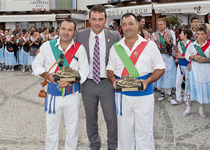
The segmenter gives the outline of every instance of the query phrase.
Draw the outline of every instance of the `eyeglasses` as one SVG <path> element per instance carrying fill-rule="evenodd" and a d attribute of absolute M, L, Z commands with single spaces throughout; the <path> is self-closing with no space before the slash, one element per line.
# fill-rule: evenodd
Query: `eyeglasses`
<path fill-rule="evenodd" d="M 63 67 L 64 63 L 64 56 L 65 58 L 64 54 L 60 54 L 60 56 L 59 56 L 61 60 L 60 61 L 58 65 L 59 67 Z"/>

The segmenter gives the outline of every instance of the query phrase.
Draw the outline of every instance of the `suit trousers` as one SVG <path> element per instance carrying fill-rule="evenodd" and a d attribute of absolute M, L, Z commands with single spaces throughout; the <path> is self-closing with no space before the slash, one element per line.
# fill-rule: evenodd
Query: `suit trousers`
<path fill-rule="evenodd" d="M 153 123 L 154 101 L 154 96 L 152 93 L 151 95 L 143 96 L 130 96 L 122 95 L 122 116 L 119 114 L 120 110 L 118 110 L 117 120 L 118 124 L 118 150 L 155 150 L 154 146 L 153 127 Z M 116 99 L 117 106 L 120 106 L 120 99 Z"/>
<path fill-rule="evenodd" d="M 55 103 L 55 108 L 56 114 L 50 114 L 46 111 L 46 124 L 47 132 L 46 139 L 45 150 L 58 150 L 58 144 L 59 132 L 60 120 L 63 112 L 66 130 L 65 146 L 65 150 L 75 150 L 77 145 L 78 139 L 78 126 L 79 110 L 80 100 L 79 91 L 74 94 L 68 95 L 64 97 L 60 96 L 56 96 Z M 48 105 L 49 107 L 49 103 L 51 95 L 48 95 Z"/>
<path fill-rule="evenodd" d="M 114 90 L 112 85 L 108 80 L 108 79 L 101 80 L 101 82 L 97 85 L 93 80 L 89 79 L 84 83 L 82 97 L 86 115 L 86 123 L 87 133 L 90 143 L 90 149 L 93 150 L 99 150 L 101 146 L 101 142 L 98 130 L 98 108 L 99 102 L 100 102 L 102 109 L 103 115 L 106 123 L 108 140 L 107 139 L 108 147 L 108 148 L 112 150 L 116 149 L 117 145 L 117 119 L 114 108 Z"/>

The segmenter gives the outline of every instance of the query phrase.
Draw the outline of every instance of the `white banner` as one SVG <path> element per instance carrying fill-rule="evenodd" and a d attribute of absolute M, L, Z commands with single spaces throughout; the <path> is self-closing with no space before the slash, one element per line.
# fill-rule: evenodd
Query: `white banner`
<path fill-rule="evenodd" d="M 177 13 L 190 14 L 205 15 L 209 13 L 210 11 L 210 1 L 194 1 L 192 2 L 183 2 L 171 3 L 157 4 L 153 4 L 153 8 L 154 8 L 156 14 L 161 13 L 167 14 L 170 13 Z"/>

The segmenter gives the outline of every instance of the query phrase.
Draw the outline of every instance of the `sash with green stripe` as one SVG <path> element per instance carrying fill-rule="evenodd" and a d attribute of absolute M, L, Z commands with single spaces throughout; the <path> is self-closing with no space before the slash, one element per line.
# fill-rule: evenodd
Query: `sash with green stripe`
<path fill-rule="evenodd" d="M 206 58 L 207 57 L 203 51 L 200 46 L 196 45 L 194 45 L 194 47 L 197 52 L 201 57 L 205 57 Z M 210 63 L 210 62 L 206 62 L 208 61 L 204 62 L 201 63 Z M 193 59 L 193 61 L 197 62 L 197 61 Z M 207 46 L 207 48 L 208 48 L 208 47 Z"/>
<path fill-rule="evenodd" d="M 183 42 L 181 40 L 180 45 L 181 49 L 185 55 L 186 52 L 186 48 Z"/>
<path fill-rule="evenodd" d="M 56 61 L 60 58 L 60 54 L 63 54 L 62 51 L 58 49 L 58 46 L 55 46 L 57 42 L 57 39 L 49 41 L 52 51 Z M 66 58 L 65 57 L 64 55 L 64 65 L 62 66 L 65 66 L 70 67 L 68 63 Z M 59 68 L 60 69 L 62 68 L 60 67 L 59 66 L 59 62 L 57 63 Z"/>
<path fill-rule="evenodd" d="M 138 45 L 135 50 L 134 49 L 130 57 L 127 54 L 125 50 L 121 45 L 118 45 L 117 46 L 118 42 L 113 45 L 117 53 L 125 67 L 122 72 L 122 73 L 121 77 L 125 75 L 129 74 L 133 77 L 138 78 L 136 77 L 140 77 L 140 76 L 135 66 L 136 63 L 139 57 L 148 43 L 150 41 L 142 41 L 141 44 Z"/>
<path fill-rule="evenodd" d="M 135 66 L 127 54 L 125 50 L 121 45 L 117 45 L 118 43 L 118 42 L 113 45 L 116 51 L 124 65 L 127 70 L 131 76 L 137 78 L 135 77 L 140 77 L 140 76 Z"/>

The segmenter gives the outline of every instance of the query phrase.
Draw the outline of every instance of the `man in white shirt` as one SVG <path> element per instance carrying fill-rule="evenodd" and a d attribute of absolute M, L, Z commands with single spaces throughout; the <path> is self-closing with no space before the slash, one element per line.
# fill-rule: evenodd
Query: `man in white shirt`
<path fill-rule="evenodd" d="M 172 53 L 173 48 L 176 44 L 176 40 L 174 32 L 169 30 L 166 26 L 166 22 L 164 18 L 159 18 L 158 21 L 158 30 L 154 33 L 152 37 L 154 41 L 157 45 L 159 49 L 163 60 L 165 64 L 166 68 L 164 75 L 158 80 L 153 85 L 161 90 L 161 95 L 158 99 L 159 101 L 163 101 L 165 98 L 165 94 L 169 95 L 168 96 L 168 100 L 173 102 L 171 89 L 176 87 L 176 67 L 175 62 L 173 58 Z"/>
<path fill-rule="evenodd" d="M 155 43 L 151 41 L 147 41 L 138 35 L 138 30 L 139 24 L 136 19 L 135 15 L 131 13 L 123 14 L 121 26 L 125 37 L 118 42 L 113 45 L 110 51 L 109 62 L 107 68 L 107 75 L 114 88 L 116 89 L 116 82 L 125 75 L 131 75 L 133 78 L 133 71 L 136 70 L 137 78 L 143 83 L 144 89 L 143 91 L 137 91 L 115 92 L 115 106 L 117 115 L 118 125 L 118 150 L 154 150 L 153 125 L 154 100 L 153 87 L 152 83 L 158 79 L 163 75 L 165 70 L 165 66 L 158 49 Z M 128 61 L 124 60 L 130 60 L 133 62 L 129 63 L 134 65 L 130 72 L 130 66 L 128 66 Z M 121 54 L 124 53 L 129 59 L 122 59 Z M 124 74 L 125 69 L 129 72 Z"/>
<path fill-rule="evenodd" d="M 79 107 L 80 103 L 79 88 L 79 83 L 75 81 L 76 82 L 67 82 L 69 81 L 61 82 L 59 81 L 55 83 L 53 75 L 63 66 L 66 66 L 78 71 L 81 78 L 80 83 L 84 83 L 89 73 L 89 67 L 86 52 L 84 46 L 76 42 L 74 42 L 73 38 L 76 32 L 76 24 L 72 21 L 66 20 L 61 23 L 59 34 L 60 32 L 60 38 L 50 41 L 44 43 L 40 48 L 40 52 L 33 61 L 32 68 L 35 75 L 39 75 L 44 78 L 48 80 L 48 84 L 47 95 L 45 100 L 46 122 L 46 126 L 47 130 L 45 150 L 58 150 L 58 137 L 60 121 L 62 113 L 64 114 L 64 118 L 65 122 L 66 131 L 65 150 L 75 150 L 77 145 L 78 137 L 78 127 Z M 55 64 L 59 57 L 64 61 L 58 61 L 56 65 L 50 70 L 54 63 Z M 50 71 L 48 74 L 48 69 Z M 71 56 L 74 55 L 74 57 Z"/>

